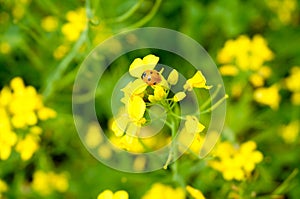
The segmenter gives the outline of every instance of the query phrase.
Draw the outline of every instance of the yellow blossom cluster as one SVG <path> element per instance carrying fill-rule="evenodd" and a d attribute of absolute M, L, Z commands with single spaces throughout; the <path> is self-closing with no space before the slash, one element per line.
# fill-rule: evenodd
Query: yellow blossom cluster
<path fill-rule="evenodd" d="M 114 193 L 110 190 L 106 189 L 108 190 L 105 190 L 98 195 L 97 198 L 98 199 L 129 199 L 129 195 L 126 191 L 122 190 L 117 191 Z"/>
<path fill-rule="evenodd" d="M 33 177 L 32 188 L 41 195 L 45 196 L 51 194 L 53 191 L 64 192 L 68 189 L 69 185 L 67 175 L 66 173 L 62 173 L 58 174 L 53 172 L 45 172 L 40 170 L 34 172 Z"/>
<path fill-rule="evenodd" d="M 162 184 L 163 183 L 156 183 L 151 186 L 151 187 L 145 194 L 142 198 L 143 199 L 175 199 L 173 198 L 180 199 L 185 199 L 185 193 L 184 189 L 180 188 L 181 187 L 174 188 L 170 186 Z"/>
<path fill-rule="evenodd" d="M 67 40 L 72 41 L 72 42 L 77 40 L 79 37 L 82 31 L 84 31 L 87 27 L 87 21 L 86 12 L 85 8 L 79 8 L 78 10 L 72 11 L 67 12 L 66 16 L 67 22 L 62 27 L 62 32 L 65 36 Z"/>
<path fill-rule="evenodd" d="M 300 68 L 299 66 L 295 66 L 290 70 L 290 74 L 285 80 L 285 84 L 288 90 L 292 92 L 291 102 L 295 105 L 300 105 L 300 72 Z"/>
<path fill-rule="evenodd" d="M 279 20 L 282 24 L 287 25 L 291 23 L 292 21 L 293 12 L 297 9 L 297 1 L 295 0 L 268 0 L 266 1 L 268 6 L 277 16 Z"/>
<path fill-rule="evenodd" d="M 260 35 L 256 35 L 251 39 L 245 35 L 241 35 L 235 40 L 227 40 L 224 46 L 219 52 L 217 57 L 218 61 L 221 65 L 220 70 L 221 74 L 227 76 L 233 76 L 237 75 L 241 71 L 251 71 L 251 75 L 249 78 L 250 82 L 256 87 L 263 86 L 265 80 L 270 76 L 271 72 L 270 68 L 264 65 L 265 62 L 272 60 L 274 56 L 272 51 L 268 48 L 266 40 Z"/>
<path fill-rule="evenodd" d="M 10 83 L 10 87 L 5 87 L 1 90 L 0 95 L 0 127 L 1 131 L 0 138 L 0 159 L 5 160 L 9 158 L 13 146 L 16 145 L 15 149 L 21 156 L 22 160 L 27 160 L 31 158 L 34 152 L 38 149 L 39 143 L 39 136 L 42 132 L 42 129 L 37 125 L 39 120 L 45 120 L 52 118 L 56 116 L 56 112 L 53 110 L 43 105 L 42 98 L 36 91 L 34 87 L 30 86 L 25 86 L 23 80 L 19 77 L 17 77 L 12 79 Z M 25 135 L 17 134 L 18 129 L 26 130 L 28 133 Z"/>
<path fill-rule="evenodd" d="M 263 160 L 263 156 L 261 152 L 256 149 L 256 143 L 253 141 L 248 141 L 242 144 L 241 144 L 239 148 L 236 148 L 230 143 L 226 141 L 218 144 L 214 151 L 215 159 L 210 161 L 209 164 L 212 168 L 222 173 L 225 180 L 243 180 L 250 176 L 252 171 L 255 169 L 255 165 Z"/>

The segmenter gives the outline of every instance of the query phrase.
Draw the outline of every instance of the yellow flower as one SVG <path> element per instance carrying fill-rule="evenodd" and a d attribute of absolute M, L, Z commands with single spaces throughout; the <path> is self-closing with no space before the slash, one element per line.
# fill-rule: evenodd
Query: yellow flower
<path fill-rule="evenodd" d="M 300 125 L 299 121 L 295 120 L 296 121 L 291 122 L 287 125 L 283 126 L 280 130 L 280 135 L 284 140 L 287 143 L 291 143 L 295 142 L 298 136 L 300 129 Z"/>
<path fill-rule="evenodd" d="M 293 13 L 297 8 L 297 1 L 295 0 L 268 0 L 266 1 L 268 6 L 277 16 L 279 20 L 282 24 L 287 25 L 291 23 L 292 19 Z"/>
<path fill-rule="evenodd" d="M 220 67 L 220 73 L 225 76 L 235 76 L 237 75 L 239 71 L 237 67 L 235 65 L 229 64 L 227 64 Z"/>
<path fill-rule="evenodd" d="M 1 90 L 0 95 L 0 127 L 1 131 L 0 138 L 0 159 L 4 160 L 8 159 L 11 153 L 12 147 L 16 144 L 16 151 L 20 153 L 22 160 L 27 160 L 31 158 L 33 154 L 38 148 L 39 135 L 42 133 L 42 129 L 36 125 L 39 119 L 41 120 L 45 120 L 56 116 L 56 112 L 53 110 L 44 106 L 41 97 L 37 92 L 35 88 L 31 86 L 25 86 L 25 85 L 21 77 L 14 77 L 10 83 L 10 87 L 5 87 Z M 17 144 L 17 138 L 16 132 L 18 128 L 23 128 L 23 130 L 29 129 L 29 132 L 26 134 L 24 139 L 20 139 Z"/>
<path fill-rule="evenodd" d="M 281 98 L 279 94 L 279 89 L 277 85 L 272 85 L 271 87 L 267 88 L 259 88 L 254 91 L 254 100 L 258 102 L 259 103 L 270 106 L 272 109 L 277 110 L 279 105 L 280 99 Z"/>
<path fill-rule="evenodd" d="M 6 192 L 8 190 L 8 186 L 5 181 L 4 182 L 1 178 L 0 180 L 0 198 L 2 198 L 2 193 Z"/>
<path fill-rule="evenodd" d="M 255 169 L 255 165 L 263 160 L 263 156 L 261 152 L 256 150 L 256 143 L 253 141 L 249 141 L 242 144 L 240 148 L 236 148 L 228 142 L 223 142 L 218 144 L 214 151 L 214 153 L 216 160 L 209 161 L 209 165 L 214 169 L 222 173 L 225 180 L 243 180 L 250 176 L 252 171 Z"/>
<path fill-rule="evenodd" d="M 186 185 L 186 189 L 189 194 L 195 199 L 205 199 L 205 198 L 201 191 L 192 187 L 188 185 L 187 187 Z"/>
<path fill-rule="evenodd" d="M 186 116 L 186 118 L 185 127 L 187 132 L 193 134 L 202 132 L 204 130 L 205 126 L 199 122 L 197 118 L 195 116 L 191 116 L 190 115 Z"/>
<path fill-rule="evenodd" d="M 66 17 L 68 22 L 62 26 L 62 32 L 69 41 L 76 41 L 79 37 L 81 33 L 81 32 L 85 30 L 87 26 L 87 20 L 85 8 L 80 8 L 75 11 L 71 11 L 67 12 Z"/>
<path fill-rule="evenodd" d="M 170 186 L 159 183 L 156 183 L 152 185 L 151 189 L 147 191 L 147 193 L 141 198 L 144 199 L 181 199 L 185 199 L 185 193 L 183 189 L 179 187 L 177 188 L 173 188 Z"/>
<path fill-rule="evenodd" d="M 176 85 L 178 81 L 179 75 L 177 71 L 178 70 L 173 69 L 169 75 L 167 80 L 170 85 Z"/>
<path fill-rule="evenodd" d="M 32 156 L 37 150 L 39 146 L 38 141 L 39 143 L 39 137 L 31 134 L 27 134 L 25 138 L 18 141 L 17 145 L 16 146 L 16 151 L 20 153 L 21 157 L 21 159 L 25 161 L 31 158 Z"/>
<path fill-rule="evenodd" d="M 62 58 L 66 55 L 70 48 L 69 46 L 63 44 L 63 45 L 58 46 L 54 51 L 53 53 L 53 57 L 58 60 Z"/>
<path fill-rule="evenodd" d="M 97 199 L 129 199 L 129 196 L 127 192 L 123 190 L 116 191 L 114 194 L 111 190 L 104 190 L 104 191 L 100 193 L 97 197 Z"/>
<path fill-rule="evenodd" d="M 184 99 L 186 96 L 185 92 L 179 92 L 175 94 L 173 98 L 174 102 L 178 102 Z"/>
<path fill-rule="evenodd" d="M 249 81 L 250 79 L 250 81 L 254 87 L 260 87 L 264 85 L 264 78 L 260 75 L 256 73 L 255 73 L 251 75 Z"/>
<path fill-rule="evenodd" d="M 9 118 L 7 113 L 5 109 L 0 105 L 0 119 L 1 117 L 0 123 L 0 127 L 1 131 L 0 136 L 0 160 L 4 160 L 8 159 L 11 153 L 11 148 L 16 144 L 17 140 L 17 135 L 12 131 Z"/>
<path fill-rule="evenodd" d="M 158 102 L 164 99 L 166 99 L 164 98 L 168 95 L 167 94 L 165 90 L 162 86 L 158 85 L 154 85 L 156 86 L 153 86 L 154 90 L 154 95 L 149 95 L 148 99 L 149 99 L 150 102 Z"/>
<path fill-rule="evenodd" d="M 241 35 L 235 40 L 228 40 L 218 54 L 217 60 L 218 58 L 219 63 L 223 64 L 220 69 L 221 74 L 234 76 L 239 72 L 238 68 L 244 70 L 258 71 L 262 67 L 264 62 L 272 60 L 274 56 L 271 50 L 268 48 L 266 40 L 260 35 L 255 35 L 252 40 L 246 35 Z"/>
<path fill-rule="evenodd" d="M 290 71 L 290 76 L 285 79 L 285 83 L 287 88 L 292 92 L 299 92 L 300 90 L 300 80 L 299 82 L 300 76 L 300 67 L 294 66 L 296 67 L 293 67 Z"/>
<path fill-rule="evenodd" d="M 153 70 L 154 68 L 157 64 L 160 58 L 154 55 L 150 54 L 141 59 L 142 58 L 136 58 L 132 63 L 129 68 L 129 72 L 131 76 L 138 78 L 140 78 L 143 72 L 147 70 Z"/>
<path fill-rule="evenodd" d="M 291 100 L 292 104 L 296 105 L 300 105 L 300 92 L 294 92 L 292 95 Z"/>
<path fill-rule="evenodd" d="M 44 18 L 43 18 L 41 22 L 41 26 L 44 30 L 48 32 L 52 32 L 56 30 L 57 30 L 58 24 L 58 19 L 56 17 L 52 16 L 48 16 Z"/>
<path fill-rule="evenodd" d="M 142 98 L 139 96 L 133 96 L 129 101 L 128 106 L 128 110 L 129 118 L 134 122 L 137 124 L 142 124 L 146 122 L 144 117 L 143 119 L 143 115 L 144 115 L 146 109 L 146 105 Z"/>
<path fill-rule="evenodd" d="M 206 84 L 206 80 L 201 71 L 197 71 L 193 77 L 187 80 L 185 86 L 184 84 L 184 89 L 190 91 L 194 88 L 202 88 L 209 89 L 213 86 L 207 86 Z"/>
<path fill-rule="evenodd" d="M 57 174 L 53 172 L 46 172 L 42 171 L 38 170 L 40 171 L 35 171 L 35 173 L 33 175 L 33 180 L 32 185 L 33 189 L 41 195 L 46 196 L 52 193 L 53 191 L 64 192 L 68 189 L 69 186 L 66 173 L 63 173 Z"/>

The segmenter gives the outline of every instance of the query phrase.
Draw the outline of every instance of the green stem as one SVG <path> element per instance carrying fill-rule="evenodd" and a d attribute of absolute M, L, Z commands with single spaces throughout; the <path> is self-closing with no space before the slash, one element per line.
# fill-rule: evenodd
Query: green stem
<path fill-rule="evenodd" d="M 208 113 L 214 110 L 224 101 L 228 98 L 228 95 L 225 95 L 224 97 L 219 100 L 219 101 L 214 104 L 209 108 L 203 111 L 202 110 L 200 114 L 203 114 Z"/>
<path fill-rule="evenodd" d="M 107 19 L 106 21 L 109 23 L 119 23 L 124 21 L 131 17 L 139 8 L 144 0 L 139 0 L 135 5 L 131 7 L 128 11 L 120 16 L 117 17 L 112 19 Z"/>
<path fill-rule="evenodd" d="M 292 173 L 287 177 L 283 183 L 274 190 L 272 194 L 276 195 L 283 194 L 285 190 L 287 190 L 290 184 L 288 184 L 292 181 L 291 180 L 295 178 L 298 173 L 298 169 L 294 169 Z"/>
<path fill-rule="evenodd" d="M 144 17 L 140 20 L 133 24 L 125 28 L 125 30 L 141 27 L 142 26 L 152 19 L 157 12 L 162 1 L 163 0 L 156 0 L 155 4 L 153 6 L 152 10 Z"/>
<path fill-rule="evenodd" d="M 217 88 L 211 96 L 210 98 L 209 98 L 201 105 L 200 110 L 202 110 L 207 107 L 210 103 L 217 95 L 221 88 L 221 87 L 220 83 L 217 87 Z"/>

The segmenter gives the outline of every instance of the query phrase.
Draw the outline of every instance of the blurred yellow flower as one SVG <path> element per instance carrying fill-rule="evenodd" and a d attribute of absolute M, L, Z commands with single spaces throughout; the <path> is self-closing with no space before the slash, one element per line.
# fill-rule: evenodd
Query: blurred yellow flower
<path fill-rule="evenodd" d="M 242 70 L 251 70 L 256 71 L 262 66 L 264 62 L 272 60 L 274 56 L 271 50 L 268 48 L 266 40 L 260 35 L 255 35 L 251 41 L 247 35 L 241 35 L 235 40 L 228 40 L 223 48 L 219 51 L 217 59 L 218 59 L 219 63 L 223 64 L 226 68 L 222 69 L 223 75 L 227 74 L 231 75 L 235 75 L 236 71 L 233 69 L 233 65 Z"/>
<path fill-rule="evenodd" d="M 52 118 L 56 116 L 56 112 L 53 110 L 43 105 L 42 98 L 37 92 L 35 88 L 31 86 L 25 86 L 23 80 L 19 77 L 17 77 L 12 79 L 10 83 L 10 87 L 4 87 L 0 92 L 0 118 L 1 116 L 0 125 L 1 130 L 0 139 L 0 159 L 4 160 L 8 159 L 11 153 L 12 147 L 16 144 L 16 151 L 20 153 L 22 160 L 27 160 L 31 158 L 33 154 L 38 148 L 39 135 L 41 134 L 42 130 L 39 126 L 35 126 L 38 122 L 38 120 L 46 120 Z M 29 130 L 25 136 L 24 134 L 24 139 L 18 138 L 16 133 L 18 129 Z"/>
<path fill-rule="evenodd" d="M 184 89 L 190 91 L 194 88 L 202 88 L 209 89 L 213 86 L 207 86 L 206 84 L 206 80 L 201 71 L 197 71 L 193 77 L 187 80 L 184 86 Z"/>
<path fill-rule="evenodd" d="M 296 66 L 295 66 L 290 70 L 290 74 L 285 80 L 286 87 L 292 92 L 299 92 L 300 90 L 300 67 Z"/>
<path fill-rule="evenodd" d="M 39 143 L 39 137 L 35 135 L 29 134 L 27 134 L 25 138 L 19 140 L 16 146 L 16 150 L 19 154 L 20 152 L 21 159 L 25 161 L 31 158 L 34 153 L 36 152 L 39 147 L 38 141 Z"/>
<path fill-rule="evenodd" d="M 291 23 L 292 19 L 293 12 L 295 12 L 297 8 L 297 1 L 295 0 L 267 0 L 267 4 L 270 9 L 275 13 L 276 13 L 279 20 L 282 24 L 286 25 Z"/>
<path fill-rule="evenodd" d="M 57 174 L 53 172 L 47 172 L 41 171 L 39 170 L 34 172 L 33 177 L 32 188 L 41 195 L 44 196 L 46 196 L 50 194 L 54 191 L 63 192 L 67 191 L 69 185 L 66 173 L 63 173 Z"/>
<path fill-rule="evenodd" d="M 225 180 L 243 180 L 250 176 L 252 171 L 256 168 L 254 166 L 263 160 L 263 156 L 261 152 L 256 150 L 256 143 L 253 141 L 248 141 L 244 143 L 238 148 L 235 148 L 231 143 L 227 142 L 223 142 L 218 144 L 213 153 L 216 159 L 209 161 L 209 165 L 214 169 L 222 173 Z"/>
<path fill-rule="evenodd" d="M 114 194 L 111 190 L 104 190 L 104 191 L 100 193 L 97 197 L 97 199 L 129 199 L 129 196 L 127 192 L 123 190 L 116 191 Z"/>
<path fill-rule="evenodd" d="M 59 46 L 55 49 L 53 53 L 53 57 L 58 60 L 62 58 L 66 55 L 70 48 L 68 45 L 63 44 Z"/>
<path fill-rule="evenodd" d="M 53 32 L 53 31 L 57 30 L 58 26 L 58 19 L 56 17 L 52 16 L 46 16 L 48 17 L 43 18 L 41 22 L 41 26 L 45 31 L 49 32 Z"/>
<path fill-rule="evenodd" d="M 222 66 L 221 65 L 220 70 L 219 68 L 221 74 L 225 76 L 234 76 L 238 74 L 239 73 L 239 69 L 234 65 L 230 64 L 226 64 Z"/>
<path fill-rule="evenodd" d="M 152 185 L 152 187 L 146 193 L 142 198 L 143 199 L 181 199 L 185 199 L 185 192 L 182 188 L 178 187 L 179 188 L 174 188 L 170 186 L 159 183 L 156 183 Z"/>
<path fill-rule="evenodd" d="M 5 54 L 9 54 L 11 51 L 11 45 L 7 42 L 2 42 L 1 40 L 0 45 L 0 53 Z"/>
<path fill-rule="evenodd" d="M 291 122 L 288 125 L 282 126 L 279 133 L 280 135 L 286 143 L 291 143 L 295 142 L 299 134 L 300 128 L 300 121 L 296 120 Z"/>
<path fill-rule="evenodd" d="M 279 93 L 279 89 L 277 85 L 272 85 L 271 87 L 267 88 L 259 88 L 254 91 L 254 100 L 259 103 L 262 104 L 270 106 L 272 109 L 277 110 L 280 102 L 281 97 L 280 97 Z"/>
<path fill-rule="evenodd" d="M 72 41 L 76 41 L 79 37 L 82 31 L 83 32 L 87 27 L 87 20 L 85 8 L 80 8 L 75 11 L 71 11 L 67 12 L 66 17 L 66 18 L 68 22 L 62 26 L 62 32 L 65 36 L 67 40 Z"/>
<path fill-rule="evenodd" d="M 189 194 L 195 199 L 205 199 L 205 198 L 201 191 L 192 187 L 188 185 L 187 187 L 186 185 L 186 189 Z"/>
<path fill-rule="evenodd" d="M 2 194 L 8 190 L 8 186 L 5 181 L 4 182 L 1 178 L 0 181 L 0 198 L 2 198 Z"/>

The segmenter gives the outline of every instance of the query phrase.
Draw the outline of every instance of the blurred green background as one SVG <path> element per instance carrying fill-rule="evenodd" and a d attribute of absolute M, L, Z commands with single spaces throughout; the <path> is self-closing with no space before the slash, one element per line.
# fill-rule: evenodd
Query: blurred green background
<path fill-rule="evenodd" d="M 185 154 L 179 161 L 178 173 L 186 185 L 190 185 L 202 191 L 206 198 L 297 198 L 300 194 L 300 180 L 298 172 L 300 163 L 300 140 L 299 136 L 300 122 L 299 87 L 300 47 L 300 19 L 299 0 L 255 0 L 251 1 L 235 0 L 230 1 L 222 0 L 209 1 L 153 0 L 100 1 L 96 0 L 85 1 L 81 0 L 50 1 L 34 0 L 0 0 L 0 88 L 7 86 L 14 77 L 21 77 L 27 85 L 32 85 L 42 96 L 44 105 L 56 111 L 57 117 L 37 123 L 44 130 L 40 137 L 38 148 L 30 159 L 24 161 L 13 147 L 10 157 L 6 160 L 0 159 L 0 178 L 7 185 L 0 187 L 0 198 L 96 198 L 99 193 L 106 189 L 114 191 L 125 190 L 129 193 L 129 198 L 141 198 L 153 184 L 158 182 L 175 187 L 181 186 L 173 177 L 172 169 L 162 170 L 141 174 L 123 173 L 107 167 L 90 155 L 81 142 L 74 126 L 72 112 L 72 95 L 73 83 L 81 63 L 93 48 L 107 38 L 122 31 L 140 27 L 154 26 L 172 29 L 184 33 L 199 42 L 207 51 L 219 67 L 225 64 L 217 58 L 227 40 L 237 40 L 241 35 L 245 35 L 251 40 L 257 35 L 261 35 L 267 46 L 273 54 L 273 58 L 263 63 L 271 69 L 271 75 L 264 79 L 263 85 L 254 85 L 250 76 L 257 71 L 243 70 L 232 76 L 224 76 L 224 85 L 228 94 L 226 122 L 221 140 L 226 140 L 237 146 L 249 140 L 255 141 L 264 158 L 249 178 L 242 180 L 225 180 L 220 173 L 209 166 L 208 162 L 212 157 L 202 160 Z M 128 70 L 129 65 L 134 59 L 152 53 L 160 57 L 163 63 L 178 66 L 177 70 L 188 78 L 195 73 L 181 58 L 173 58 L 171 54 L 150 50 L 131 53 L 120 58 L 117 63 L 109 68 L 102 80 L 102 90 L 97 95 L 97 109 L 101 110 L 98 118 L 100 122 L 107 123 L 111 117 L 109 96 L 114 86 L 110 82 L 116 82 L 121 75 Z M 33 189 L 34 174 L 40 170 L 47 172 L 64 173 L 68 185 L 66 190 L 53 188 L 48 195 Z M 259 88 L 269 88 L 273 85 L 278 85 L 278 93 L 281 99 L 276 110 L 253 96 Z M 13 130 L 18 136 L 26 134 L 29 127 Z M 0 125 L 0 133 L 4 136 L 4 130 Z M 266 101 L 273 101 L 272 94 L 265 94 L 272 97 Z M 4 121 L 4 116 L 0 114 L 0 120 Z M 237 53 L 241 47 L 237 44 Z M 298 73 L 291 69 L 298 68 Z"/>

